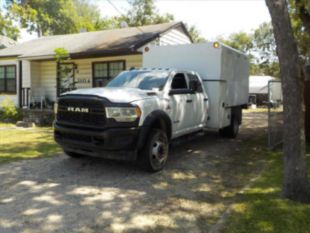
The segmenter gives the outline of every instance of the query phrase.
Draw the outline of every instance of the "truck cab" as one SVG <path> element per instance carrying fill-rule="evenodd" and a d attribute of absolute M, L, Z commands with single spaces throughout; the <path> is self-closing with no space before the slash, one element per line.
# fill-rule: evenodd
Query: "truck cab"
<path fill-rule="evenodd" d="M 187 71 L 175 69 L 136 69 L 122 72 L 103 88 L 82 89 L 69 92 L 62 95 L 58 100 L 56 119 L 54 125 L 56 142 L 62 147 L 66 154 L 72 157 L 90 156 L 126 160 L 138 160 L 142 167 L 150 171 L 157 171 L 163 168 L 167 160 L 170 140 L 187 134 L 202 130 L 206 125 L 208 117 L 208 97 L 199 74 L 193 71 Z"/>

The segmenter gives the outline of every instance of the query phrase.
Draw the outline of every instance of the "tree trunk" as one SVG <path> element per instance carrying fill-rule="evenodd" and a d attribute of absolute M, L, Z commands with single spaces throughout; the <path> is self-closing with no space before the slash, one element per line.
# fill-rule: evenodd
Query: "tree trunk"
<path fill-rule="evenodd" d="M 306 65 L 308 66 L 305 66 L 304 72 L 306 80 L 305 83 L 304 95 L 305 101 L 305 108 L 306 112 L 305 117 L 305 124 L 306 140 L 309 144 L 310 142 L 310 94 L 309 96 L 310 90 L 310 65 Z"/>
<path fill-rule="evenodd" d="M 299 56 L 296 42 L 294 37 L 288 12 L 287 0 L 266 0 L 272 20 L 280 66 L 280 71 L 282 82 L 284 110 L 284 133 L 283 137 L 284 169 L 283 196 L 287 198 L 298 201 L 306 202 L 310 202 L 310 189 L 307 176 L 307 171 L 305 153 L 304 115 L 303 106 L 304 106 L 303 91 L 303 84 L 302 71 L 299 62 Z"/>

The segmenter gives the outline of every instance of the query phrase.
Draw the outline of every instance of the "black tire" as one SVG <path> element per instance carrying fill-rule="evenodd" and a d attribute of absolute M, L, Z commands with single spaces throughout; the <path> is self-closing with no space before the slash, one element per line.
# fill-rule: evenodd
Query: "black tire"
<path fill-rule="evenodd" d="M 69 157 L 76 159 L 83 158 L 84 156 L 80 154 L 72 152 L 66 151 L 63 152 Z"/>
<path fill-rule="evenodd" d="M 231 124 L 227 127 L 220 129 L 219 132 L 220 136 L 227 138 L 236 138 L 237 134 L 238 136 L 239 128 L 239 122 L 237 118 L 238 117 L 232 116 L 231 120 Z"/>
<path fill-rule="evenodd" d="M 163 169 L 166 163 L 168 157 L 169 147 L 169 142 L 166 134 L 163 130 L 155 129 L 153 130 L 152 130 L 146 142 L 146 143 L 142 149 L 139 154 L 139 161 L 140 165 L 143 169 L 148 171 L 151 172 L 155 172 L 159 171 Z"/>

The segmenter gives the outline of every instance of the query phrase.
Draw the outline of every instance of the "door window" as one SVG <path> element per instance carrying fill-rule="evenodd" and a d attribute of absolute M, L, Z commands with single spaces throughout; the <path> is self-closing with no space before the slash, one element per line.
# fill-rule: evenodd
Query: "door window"
<path fill-rule="evenodd" d="M 183 73 L 179 73 L 177 74 L 176 74 L 172 81 L 171 88 L 172 89 L 188 89 L 188 88 L 185 76 Z"/>
<path fill-rule="evenodd" d="M 196 92 L 200 93 L 204 92 L 203 91 L 201 83 L 196 75 L 190 74 L 188 74 L 189 82 L 190 89 Z"/>

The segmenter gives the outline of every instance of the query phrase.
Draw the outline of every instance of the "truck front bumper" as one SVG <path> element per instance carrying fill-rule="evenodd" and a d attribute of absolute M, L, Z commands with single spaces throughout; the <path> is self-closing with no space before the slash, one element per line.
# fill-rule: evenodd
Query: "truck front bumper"
<path fill-rule="evenodd" d="M 65 126 L 54 123 L 54 137 L 56 142 L 62 147 L 64 151 L 76 153 L 89 156 L 120 160 L 135 160 L 137 155 L 137 146 L 139 138 L 139 128 L 113 128 L 101 130 L 78 129 Z"/>

